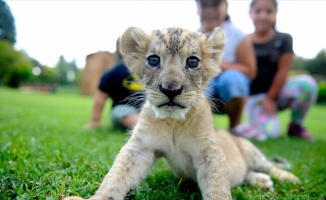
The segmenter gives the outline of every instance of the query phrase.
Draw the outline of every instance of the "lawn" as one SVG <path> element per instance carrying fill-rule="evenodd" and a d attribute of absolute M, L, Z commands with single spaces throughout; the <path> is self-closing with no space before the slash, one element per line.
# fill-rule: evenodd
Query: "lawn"
<path fill-rule="evenodd" d="M 106 106 L 102 119 L 106 128 L 94 131 L 83 130 L 82 126 L 89 121 L 92 102 L 91 97 L 84 97 L 74 93 L 60 93 L 52 94 L 28 93 L 4 88 L 0 88 L 0 199 L 58 199 L 62 195 L 75 195 L 88 197 L 95 192 L 107 171 L 110 167 L 121 146 L 128 140 L 128 134 L 113 130 L 107 120 L 109 105 Z M 317 105 L 313 107 L 304 124 L 316 138 L 316 142 L 311 142 L 289 138 L 285 135 L 289 112 L 285 111 L 280 114 L 283 127 L 283 134 L 281 138 L 264 142 L 255 142 L 268 157 L 281 156 L 293 163 L 291 171 L 301 178 L 302 184 L 296 185 L 275 181 L 275 192 L 266 192 L 255 187 L 243 185 L 232 189 L 233 199 L 326 199 L 326 106 Z M 151 170 L 147 178 L 135 189 L 130 192 L 126 199 L 146 199 L 150 200 L 157 199 L 202 199 L 195 184 L 181 180 L 174 179 L 165 163 L 161 159 Z M 217 127 L 227 128 L 227 120 L 225 116 L 215 116 L 215 123 Z"/>

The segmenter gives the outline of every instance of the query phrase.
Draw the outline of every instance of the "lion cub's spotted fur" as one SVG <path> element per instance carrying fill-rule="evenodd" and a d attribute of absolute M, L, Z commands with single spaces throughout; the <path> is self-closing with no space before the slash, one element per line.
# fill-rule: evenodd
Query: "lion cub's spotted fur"
<path fill-rule="evenodd" d="M 123 146 L 112 167 L 104 179 L 100 187 L 91 199 L 106 200 L 122 200 L 131 188 L 135 188 L 158 158 L 163 157 L 167 160 L 175 177 L 189 178 L 195 180 L 200 188 L 203 199 L 232 199 L 230 187 L 246 182 L 273 191 L 273 183 L 269 175 L 273 176 L 281 180 L 298 181 L 297 177 L 286 171 L 274 167 L 259 150 L 248 141 L 234 136 L 222 130 L 214 131 L 211 109 L 209 104 L 203 93 L 204 87 L 210 78 L 220 73 L 219 64 L 225 41 L 224 32 L 217 27 L 209 38 L 203 35 L 178 28 L 174 28 L 158 31 L 154 31 L 149 35 L 137 28 L 128 28 L 121 38 L 121 49 L 126 64 L 132 72 L 139 76 L 145 86 L 147 99 L 140 114 L 140 118 L 128 142 Z M 153 67 L 149 59 L 152 55 L 159 58 L 159 65 Z M 189 58 L 193 59 L 189 66 Z"/>

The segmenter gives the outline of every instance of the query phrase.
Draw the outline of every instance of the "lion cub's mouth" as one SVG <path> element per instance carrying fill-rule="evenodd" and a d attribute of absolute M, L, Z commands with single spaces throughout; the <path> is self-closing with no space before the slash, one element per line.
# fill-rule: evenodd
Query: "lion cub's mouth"
<path fill-rule="evenodd" d="M 183 109 L 187 107 L 185 107 L 172 101 L 170 101 L 165 103 L 164 103 L 158 106 L 159 107 L 165 106 L 174 107 L 179 107 Z"/>

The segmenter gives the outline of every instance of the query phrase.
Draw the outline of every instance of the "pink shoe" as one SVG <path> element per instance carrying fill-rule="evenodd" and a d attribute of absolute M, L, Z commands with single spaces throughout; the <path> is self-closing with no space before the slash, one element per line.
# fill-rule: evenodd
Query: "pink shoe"
<path fill-rule="evenodd" d="M 314 140 L 313 138 L 306 129 L 302 126 L 295 123 L 291 122 L 288 127 L 288 135 L 292 137 L 303 138 L 303 139 L 312 140 L 310 141 Z"/>
<path fill-rule="evenodd" d="M 260 131 L 258 127 L 255 127 L 247 123 L 242 123 L 244 124 L 240 124 L 230 130 L 231 133 L 235 135 L 243 137 L 249 139 L 253 139 L 261 141 L 265 141 L 267 138 L 267 136 Z"/>

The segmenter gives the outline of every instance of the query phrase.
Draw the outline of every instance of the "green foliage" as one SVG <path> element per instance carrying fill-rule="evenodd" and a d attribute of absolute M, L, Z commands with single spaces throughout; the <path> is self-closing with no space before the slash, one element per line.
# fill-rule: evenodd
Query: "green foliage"
<path fill-rule="evenodd" d="M 74 59 L 72 62 L 67 62 L 63 56 L 60 56 L 58 63 L 56 65 L 56 82 L 61 85 L 75 84 L 77 79 L 76 78 L 79 70 Z"/>
<path fill-rule="evenodd" d="M 315 58 L 311 59 L 305 59 L 301 57 L 295 57 L 293 64 L 293 69 L 298 70 L 305 70 L 307 71 L 311 74 L 315 75 L 317 74 L 326 76 L 326 50 L 324 49 L 317 54 Z"/>
<path fill-rule="evenodd" d="M 90 118 L 90 112 L 92 105 L 92 98 L 69 93 L 61 94 L 22 93 L 16 90 L 0 88 L 0 200 L 19 199 L 58 199 L 60 195 L 74 195 L 89 197 L 96 191 L 122 145 L 126 142 L 129 136 L 121 132 L 108 128 L 92 131 L 86 131 L 81 128 Z M 252 186 L 243 185 L 232 189 L 233 199 L 290 199 L 326 199 L 326 181 L 325 177 L 326 171 L 326 136 L 325 132 L 326 126 L 324 122 L 326 107 L 318 105 L 312 108 L 306 119 L 305 124 L 315 137 L 315 143 L 286 137 L 285 132 L 290 113 L 287 111 L 280 113 L 281 122 L 283 129 L 283 137 L 265 142 L 255 142 L 268 157 L 281 156 L 290 161 L 294 167 L 290 170 L 300 177 L 302 184 L 296 185 L 275 181 L 275 192 L 267 192 Z M 140 185 L 130 192 L 126 198 L 138 200 L 149 199 L 153 200 L 172 199 L 201 199 L 200 193 L 195 183 L 174 179 L 165 162 L 159 160 L 151 170 L 148 176 Z M 215 117 L 217 127 L 227 128 L 227 117 L 219 115 Z M 108 125 L 107 118 L 108 106 L 102 116 L 103 124 Z"/>
<path fill-rule="evenodd" d="M 2 0 L 0 0 L 0 39 L 6 40 L 12 44 L 14 44 L 16 41 L 16 31 L 14 22 L 14 18 L 8 5 Z"/>
<path fill-rule="evenodd" d="M 295 56 L 293 62 L 293 69 L 298 70 L 305 70 L 305 66 L 306 60 L 305 58 L 299 56 Z"/>
<path fill-rule="evenodd" d="M 55 82 L 55 78 L 57 71 L 57 69 L 52 67 L 49 67 L 44 65 L 42 66 L 41 67 L 42 72 L 38 78 L 40 82 L 40 83 L 47 84 L 54 84 Z"/>
<path fill-rule="evenodd" d="M 4 40 L 0 40 L 0 83 L 2 82 L 7 85 L 11 87 L 18 87 L 21 82 L 28 80 L 28 79 L 31 75 L 31 63 L 26 57 L 23 52 L 18 51 L 14 49 L 13 45 L 9 43 L 10 42 Z"/>
<path fill-rule="evenodd" d="M 326 51 L 325 49 L 321 51 L 320 51 L 314 59 L 310 60 L 308 60 L 306 64 L 306 68 L 312 73 L 310 74 L 319 74 L 326 75 Z"/>
<path fill-rule="evenodd" d="M 41 71 L 39 75 L 37 76 L 33 76 L 30 80 L 29 82 L 33 84 L 42 85 L 53 85 L 56 83 L 56 79 L 57 69 L 53 67 L 49 67 L 45 65 L 37 65 L 37 66 Z"/>
<path fill-rule="evenodd" d="M 323 81 L 319 83 L 318 96 L 318 100 L 316 100 L 320 103 L 326 103 L 326 81 Z"/>

